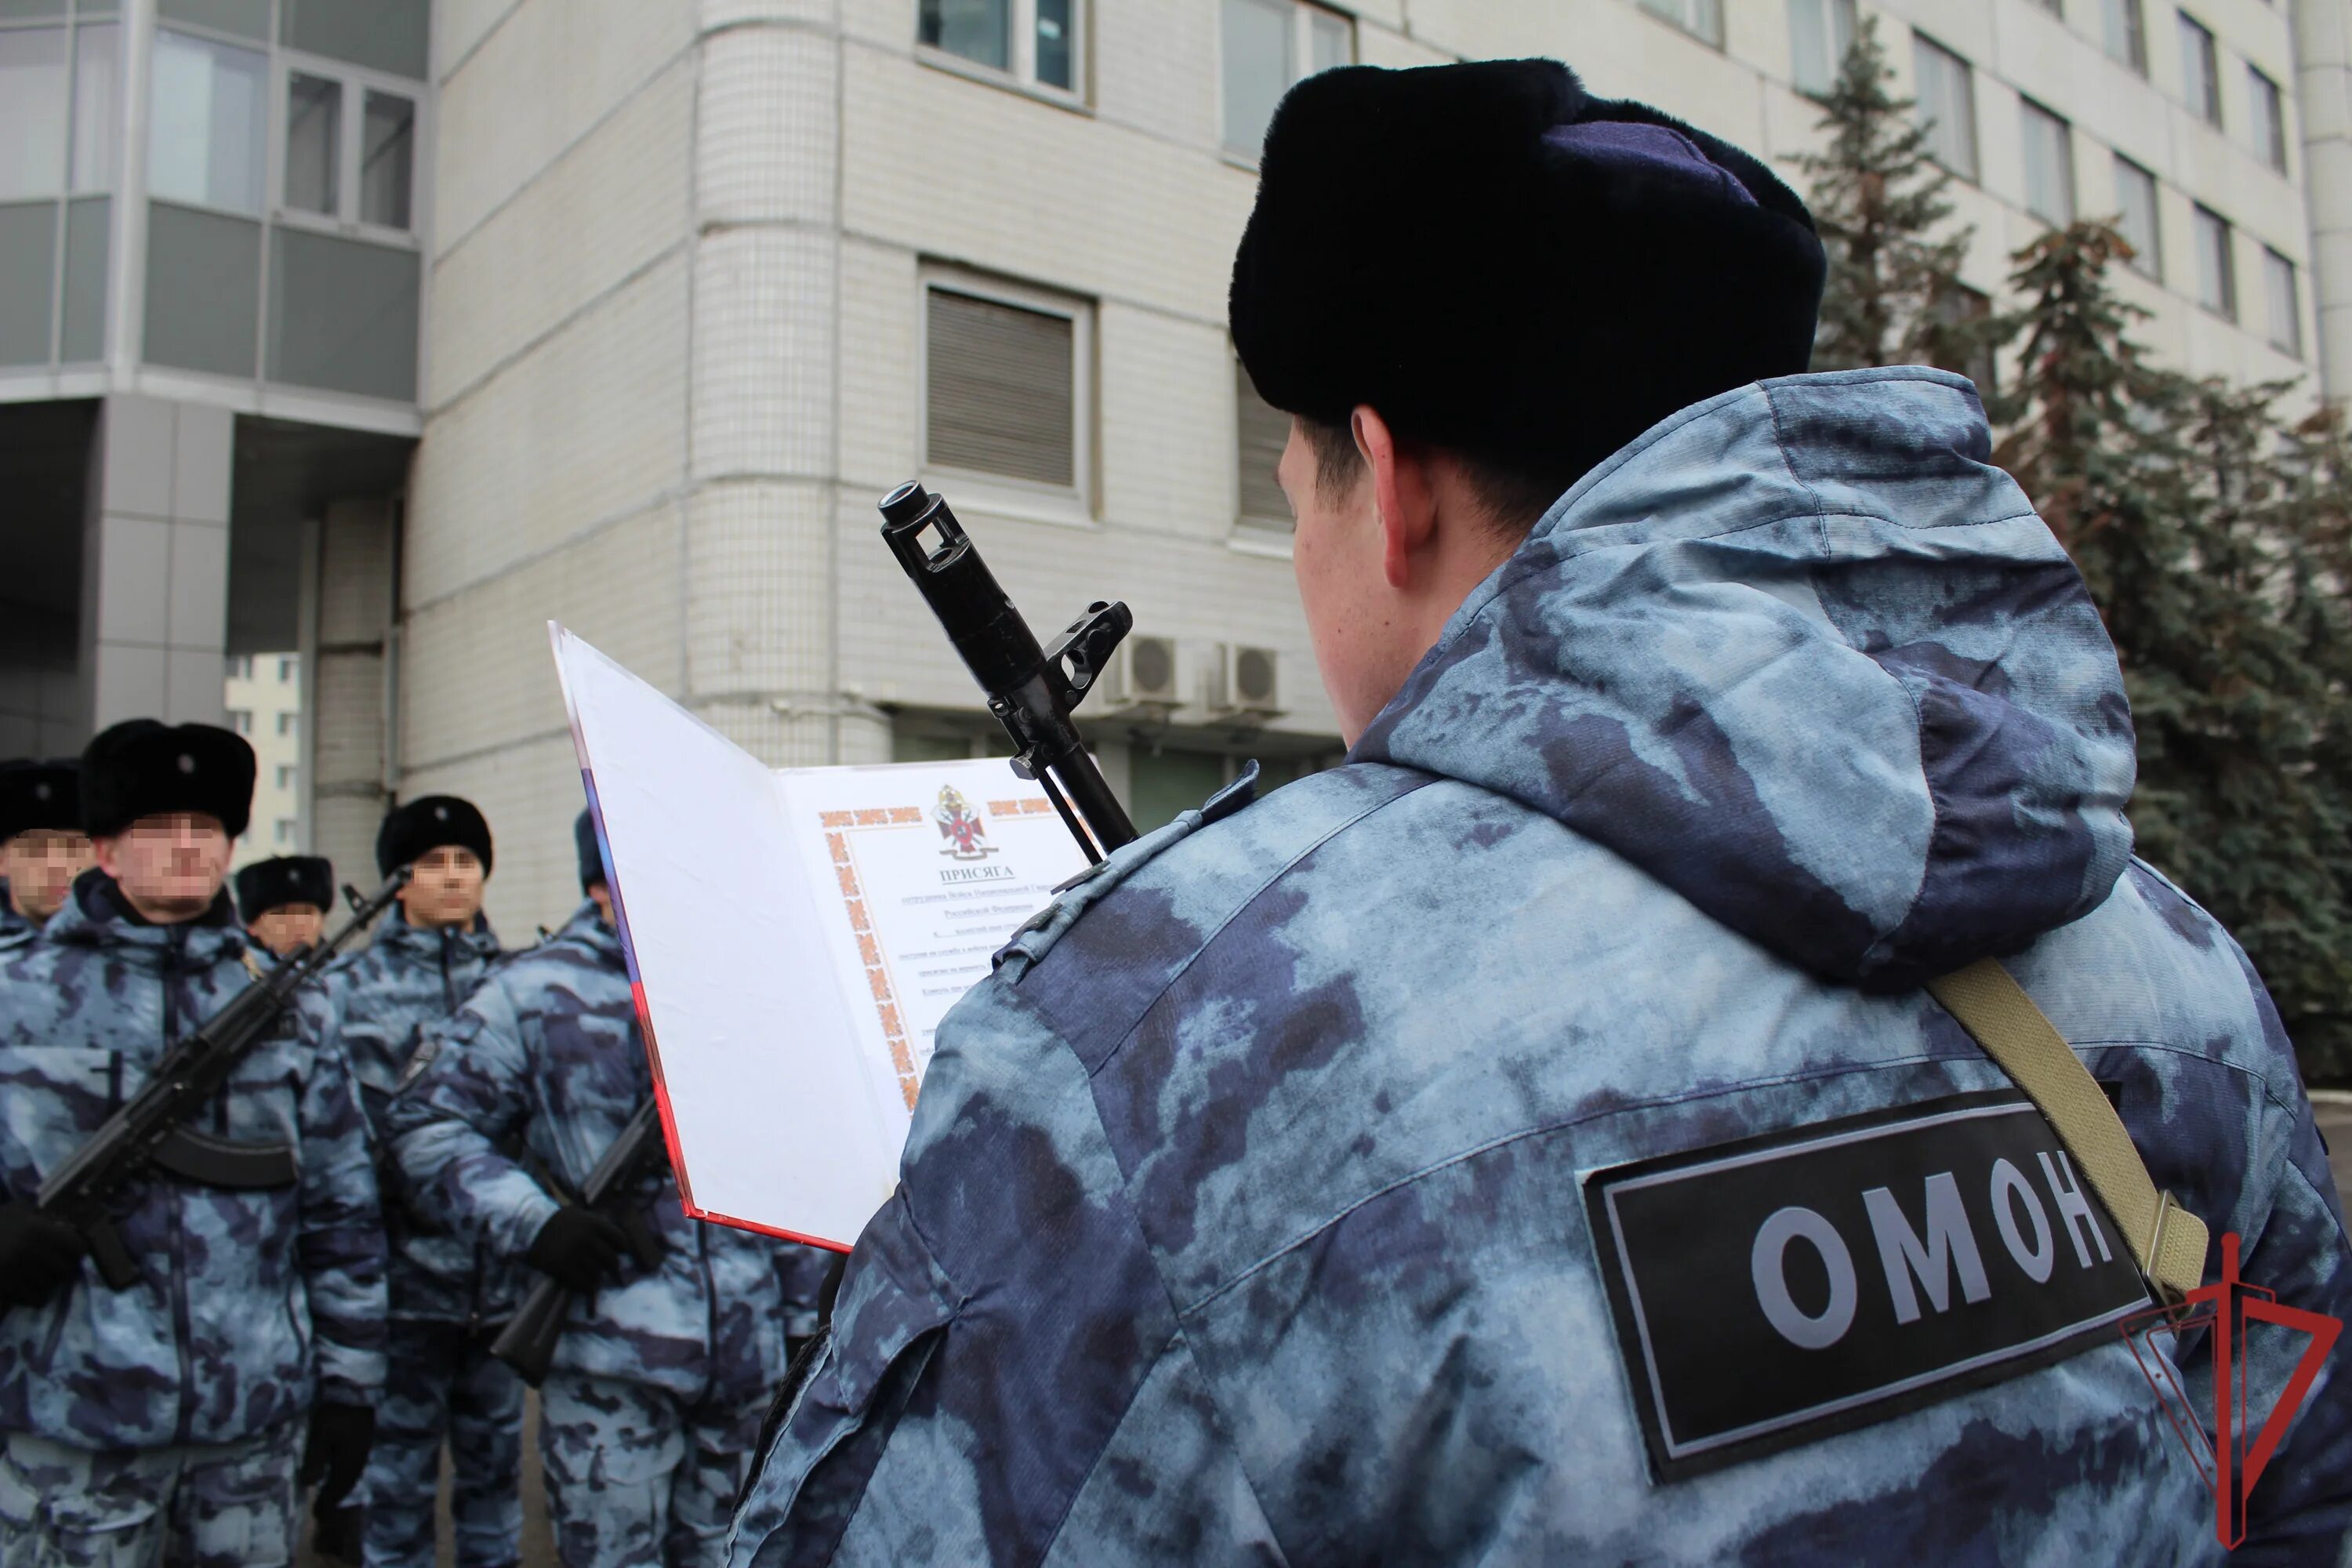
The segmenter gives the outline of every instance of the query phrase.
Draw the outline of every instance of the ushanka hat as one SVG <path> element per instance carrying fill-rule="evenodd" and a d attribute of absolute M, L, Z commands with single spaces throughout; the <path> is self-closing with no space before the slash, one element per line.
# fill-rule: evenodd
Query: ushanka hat
<path fill-rule="evenodd" d="M 1229 303 L 1233 341 L 1259 394 L 1277 409 L 1342 426 L 1356 405 L 1370 404 L 1400 437 L 1552 478 L 1561 489 L 1645 429 L 1681 408 L 1748 382 L 1806 370 L 1826 268 L 1823 251 L 1805 206 L 1759 159 L 1641 103 L 1593 98 L 1559 61 L 1524 58 L 1401 69 L 1348 67 L 1306 79 L 1281 101 L 1264 146 L 1256 202 L 1234 260 Z"/>
<path fill-rule="evenodd" d="M 591 886 L 607 881 L 593 812 L 583 808 L 576 818 L 573 826 L 579 876 L 583 892 Z"/>
<path fill-rule="evenodd" d="M 0 763 L 0 844 L 24 832 L 45 829 L 81 832 L 81 816 L 79 761 L 69 758 L 43 761 L 26 759 Z"/>
<path fill-rule="evenodd" d="M 389 812 L 380 828 L 375 848 L 379 873 L 388 877 L 395 868 L 408 865 L 437 847 L 460 847 L 471 850 L 481 862 L 486 876 L 493 864 L 491 834 L 486 819 L 471 803 L 454 795 L 437 795 L 420 797 Z"/>
<path fill-rule="evenodd" d="M 150 718 L 119 722 L 98 734 L 87 746 L 80 759 L 82 826 L 93 837 L 115 836 L 142 817 L 166 813 L 198 813 L 216 818 L 232 839 L 248 826 L 257 763 L 251 746 L 239 735 L 220 727 L 200 724 L 166 725 Z"/>
<path fill-rule="evenodd" d="M 250 864 L 239 870 L 235 879 L 236 899 L 242 920 L 248 925 L 268 911 L 294 904 L 308 904 L 326 912 L 333 908 L 334 889 L 331 863 L 324 858 L 299 856 L 277 858 Z"/>

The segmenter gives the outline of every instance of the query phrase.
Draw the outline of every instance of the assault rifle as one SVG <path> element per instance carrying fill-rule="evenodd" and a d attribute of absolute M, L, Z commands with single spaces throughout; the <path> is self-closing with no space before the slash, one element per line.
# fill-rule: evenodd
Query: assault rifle
<path fill-rule="evenodd" d="M 649 1269 L 660 1262 L 663 1246 L 647 1222 L 641 1206 L 625 1202 L 633 1181 L 656 1152 L 667 1153 L 654 1100 L 648 1100 L 635 1114 L 583 1183 L 578 1202 L 618 1223 L 628 1235 L 634 1255 Z M 516 1313 L 494 1340 L 490 1350 L 534 1387 L 541 1384 L 550 1369 L 576 1292 L 552 1277 L 541 1276 L 533 1285 Z"/>
<path fill-rule="evenodd" d="M 37 1210 L 72 1224 L 83 1235 L 102 1281 L 115 1291 L 130 1288 L 142 1272 L 121 1237 L 113 1212 L 117 1195 L 152 1172 L 231 1191 L 291 1186 L 299 1173 L 293 1149 L 285 1143 L 238 1142 L 198 1131 L 187 1123 L 222 1089 L 236 1066 L 288 1013 L 299 990 L 319 976 L 341 948 L 387 908 L 410 878 L 404 867 L 365 900 L 348 885 L 343 891 L 352 911 L 342 926 L 324 940 L 289 954 L 268 973 L 259 975 L 198 1027 L 171 1046 L 141 1089 L 40 1185 L 35 1200 Z"/>
<path fill-rule="evenodd" d="M 1015 774 L 1038 782 L 1091 862 L 1137 837 L 1136 829 L 1089 756 L 1070 713 L 1100 677 L 1118 643 L 1132 627 L 1132 615 L 1123 603 L 1097 601 L 1044 648 L 982 560 L 943 499 L 909 480 L 881 500 L 882 537 L 929 605 L 985 694 L 988 705 L 1013 742 Z"/>

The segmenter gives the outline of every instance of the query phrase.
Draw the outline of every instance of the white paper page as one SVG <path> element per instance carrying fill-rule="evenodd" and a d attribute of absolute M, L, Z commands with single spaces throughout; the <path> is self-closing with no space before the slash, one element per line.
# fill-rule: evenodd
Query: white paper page
<path fill-rule="evenodd" d="M 783 810 L 776 774 L 580 638 L 551 626 L 574 734 L 603 835 L 676 1164 L 690 1214 L 845 1248 L 892 1191 L 906 1130 L 903 1106 L 886 1122 L 896 1084 L 872 1071 L 842 991 L 838 959 L 824 927 L 839 923 L 837 894 L 827 906 L 816 902 Z"/>
<path fill-rule="evenodd" d="M 791 822 L 839 972 L 848 979 L 854 1025 L 862 1052 L 897 1092 L 891 1116 L 895 1150 L 903 1145 L 908 1116 L 941 1018 L 966 990 L 991 972 L 991 959 L 1026 919 L 1051 900 L 1053 888 L 1085 867 L 1084 855 L 1037 784 L 1016 777 L 1003 758 L 964 761 L 786 770 L 782 775 Z"/>

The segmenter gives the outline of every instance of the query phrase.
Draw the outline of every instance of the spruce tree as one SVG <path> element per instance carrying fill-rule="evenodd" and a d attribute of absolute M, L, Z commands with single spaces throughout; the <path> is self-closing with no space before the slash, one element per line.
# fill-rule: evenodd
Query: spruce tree
<path fill-rule="evenodd" d="M 2106 276 L 2126 247 L 2111 228 L 2088 223 L 2046 235 L 2021 253 L 2015 276 L 2028 333 L 2009 426 L 1996 450 L 2077 562 L 2117 647 L 2138 738 L 2139 783 L 2129 808 L 2138 850 L 2233 931 L 2272 991 L 2311 1077 L 2345 1077 L 2347 996 L 2352 996 L 2352 842 L 2347 817 L 2341 578 L 2311 549 L 2344 533 L 2342 427 L 2319 425 L 2284 439 L 2273 411 L 2284 386 L 2197 382 L 2150 363 L 2128 329 L 2142 313 L 2116 297 Z"/>
<path fill-rule="evenodd" d="M 1915 101 L 1892 96 L 1893 77 L 1872 18 L 1864 18 L 1830 92 L 1815 100 L 1823 110 L 1818 127 L 1830 134 L 1826 150 L 1792 160 L 1811 180 L 1810 204 L 1828 257 L 1828 277 L 1811 365 L 1818 371 L 1920 362 L 1958 370 L 1978 364 L 2013 331 L 2008 318 L 1968 315 L 1959 274 L 1972 239 L 1972 229 L 1950 225 L 1955 207 L 1947 195 L 1953 176 L 1931 159 L 1926 132 L 1914 117 Z"/>

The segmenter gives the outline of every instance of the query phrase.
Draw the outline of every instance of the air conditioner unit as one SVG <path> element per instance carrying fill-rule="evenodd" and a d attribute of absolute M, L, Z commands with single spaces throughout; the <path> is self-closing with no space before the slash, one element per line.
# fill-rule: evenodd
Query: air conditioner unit
<path fill-rule="evenodd" d="M 1270 718 L 1282 714 L 1276 651 L 1271 648 L 1220 643 L 1211 674 L 1209 708 L 1219 714 Z"/>
<path fill-rule="evenodd" d="M 1129 634 L 1116 649 L 1100 686 L 1102 701 L 1110 709 L 1160 708 L 1171 710 L 1182 704 L 1179 689 L 1177 644 L 1171 637 Z"/>

